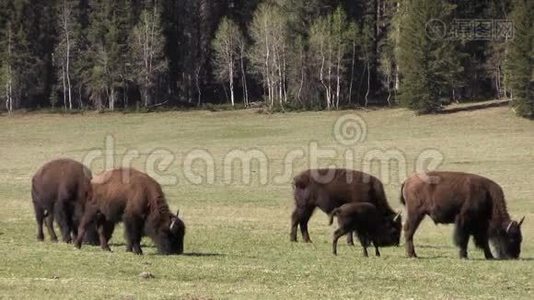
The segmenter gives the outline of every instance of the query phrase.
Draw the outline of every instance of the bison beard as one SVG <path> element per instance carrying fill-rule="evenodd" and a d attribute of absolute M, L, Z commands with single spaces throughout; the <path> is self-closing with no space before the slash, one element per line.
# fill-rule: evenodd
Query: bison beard
<path fill-rule="evenodd" d="M 32 178 L 32 188 L 31 193 L 37 224 L 37 240 L 44 240 L 43 223 L 46 225 L 51 241 L 57 241 L 57 236 L 52 225 L 55 219 L 59 225 L 64 242 L 69 242 L 76 237 L 78 225 L 83 213 L 84 205 L 91 193 L 91 171 L 82 164 L 76 161 L 69 159 L 58 159 L 49 162 L 42 166 Z M 84 241 L 90 244 L 98 244 L 98 239 L 95 226 L 90 226 L 84 236 Z"/>
<path fill-rule="evenodd" d="M 460 248 L 459 253 L 460 258 L 467 258 L 467 249 L 469 238 L 472 234 L 476 246 L 483 250 L 486 259 L 494 259 L 488 243 L 493 244 L 499 258 L 518 258 L 520 254 L 520 246 L 522 241 L 521 226 L 524 218 L 519 222 L 511 220 L 507 210 L 503 192 L 500 186 L 491 180 L 478 175 L 455 172 L 431 172 L 424 174 L 414 174 L 403 183 L 401 190 L 401 203 L 406 206 L 407 214 L 407 219 L 404 227 L 406 243 L 406 249 L 408 257 L 417 257 L 413 243 L 413 236 L 423 218 L 427 215 L 437 224 L 455 224 L 454 237 L 455 244 Z"/>
<path fill-rule="evenodd" d="M 344 169 L 309 169 L 295 176 L 293 193 L 294 193 L 295 208 L 291 217 L 291 226 L 290 241 L 297 241 L 297 227 L 301 227 L 300 228 L 304 242 L 311 242 L 308 231 L 307 223 L 316 207 L 329 214 L 336 208 L 346 203 L 359 202 L 357 203 L 366 202 L 374 204 L 384 219 L 395 220 L 395 226 L 401 229 L 401 220 L 400 215 L 394 212 L 389 205 L 386 198 L 382 183 L 375 177 L 362 172 Z M 353 244 L 352 239 L 352 233 L 346 236 L 349 244 Z"/>
<path fill-rule="evenodd" d="M 372 242 L 375 248 L 375 255 L 380 257 L 379 246 L 385 246 L 399 243 L 401 228 L 395 225 L 395 219 L 392 223 L 388 218 L 384 219 L 373 204 L 367 203 L 347 203 L 333 210 L 330 215 L 329 225 L 333 224 L 333 218 L 337 216 L 338 222 L 338 229 L 334 232 L 333 243 L 333 254 L 337 256 L 337 240 L 342 236 L 353 231 L 357 231 L 357 236 L 363 248 L 363 254 L 366 258 L 368 255 L 367 248 Z"/>
<path fill-rule="evenodd" d="M 142 255 L 141 242 L 142 236 L 147 235 L 152 239 L 161 254 L 183 254 L 183 240 L 185 233 L 185 225 L 178 217 L 170 212 L 160 185 L 153 179 L 146 174 L 136 170 L 123 168 L 108 171 L 92 179 L 93 195 L 87 206 L 79 228 L 79 235 L 76 241 L 76 247 L 81 248 L 81 235 L 91 223 L 96 223 L 99 234 L 101 247 L 105 250 L 110 250 L 108 242 L 112 235 L 115 225 L 119 222 L 123 221 L 127 246 L 127 251 Z"/>

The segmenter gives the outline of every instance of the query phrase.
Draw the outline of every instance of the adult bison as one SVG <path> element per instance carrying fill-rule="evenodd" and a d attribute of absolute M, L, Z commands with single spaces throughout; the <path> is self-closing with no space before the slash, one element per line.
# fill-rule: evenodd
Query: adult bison
<path fill-rule="evenodd" d="M 397 244 L 400 237 L 401 229 L 401 216 L 392 210 L 387 201 L 381 181 L 374 176 L 358 171 L 343 169 L 307 169 L 293 178 L 295 208 L 291 217 L 291 226 L 290 241 L 297 241 L 297 228 L 299 225 L 304 242 L 311 242 L 308 231 L 307 223 L 316 207 L 329 214 L 336 208 L 346 203 L 357 202 L 368 202 L 375 205 L 383 219 L 383 223 L 388 223 L 390 227 L 397 229 L 396 236 Z M 347 235 L 349 244 L 353 244 L 352 238 L 352 234 Z"/>
<path fill-rule="evenodd" d="M 511 220 L 507 210 L 503 192 L 500 186 L 489 179 L 478 175 L 456 172 L 440 172 L 439 171 L 413 175 L 404 182 L 401 189 L 401 203 L 405 205 L 407 213 L 407 219 L 404 227 L 406 243 L 406 249 L 408 257 L 416 257 L 413 242 L 414 233 L 426 214 L 437 224 L 455 224 L 454 240 L 456 245 L 460 248 L 459 254 L 460 258 L 467 258 L 467 247 L 470 235 L 474 237 L 475 246 L 484 250 L 485 259 L 492 259 L 493 256 L 489 246 L 489 240 L 493 245 L 499 258 L 518 258 L 520 254 L 520 247 L 522 240 L 521 227 L 524 217 L 519 222 Z"/>
<path fill-rule="evenodd" d="M 57 159 L 44 164 L 35 174 L 32 179 L 32 185 L 31 192 L 37 225 L 37 240 L 44 240 L 43 223 L 46 219 L 46 225 L 51 241 L 57 241 L 57 237 L 53 227 L 54 218 L 59 225 L 61 232 L 63 241 L 70 242 L 77 234 L 77 228 L 80 219 L 83 213 L 84 204 L 91 193 L 91 171 L 81 163 L 70 159 Z M 93 226 L 85 236 L 87 242 L 95 244 L 98 242 L 98 237 Z"/>
<path fill-rule="evenodd" d="M 92 180 L 93 196 L 88 203 L 79 228 L 79 233 L 75 246 L 81 248 L 81 239 L 87 227 L 92 223 L 96 223 L 99 234 L 101 247 L 106 250 L 110 250 L 108 242 L 113 232 L 116 223 L 122 221 L 124 225 L 127 244 L 127 251 L 142 254 L 140 243 L 143 235 L 148 235 L 154 242 L 161 254 L 183 254 L 183 241 L 185 233 L 185 225 L 177 216 L 171 213 L 160 185 L 152 178 L 146 174 L 131 168 L 121 168 L 105 172 Z"/>

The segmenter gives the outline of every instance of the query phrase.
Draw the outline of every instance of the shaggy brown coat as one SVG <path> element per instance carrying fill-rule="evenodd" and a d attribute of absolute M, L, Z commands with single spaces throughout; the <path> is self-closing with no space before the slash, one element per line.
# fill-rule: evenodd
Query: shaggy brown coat
<path fill-rule="evenodd" d="M 43 223 L 46 219 L 46 225 L 51 241 L 57 241 L 57 237 L 53 227 L 54 218 L 58 223 L 62 234 L 63 241 L 68 242 L 77 235 L 77 227 L 83 213 L 83 208 L 86 201 L 91 193 L 91 171 L 81 163 L 70 159 L 58 159 L 49 162 L 42 166 L 35 174 L 32 179 L 32 187 L 31 192 L 37 225 L 37 240 L 44 240 Z M 86 241 L 93 244 L 99 242 L 94 227 L 90 227 L 86 235 Z"/>
<path fill-rule="evenodd" d="M 478 175 L 456 172 L 439 172 L 438 171 L 412 175 L 404 182 L 401 189 L 401 203 L 406 206 L 407 218 L 404 228 L 405 234 L 407 256 L 416 257 L 413 242 L 414 233 L 426 214 L 437 224 L 455 224 L 455 232 L 454 236 L 455 244 L 460 248 L 459 253 L 460 258 L 467 258 L 467 248 L 469 237 L 473 235 L 476 247 L 483 249 L 486 259 L 493 259 L 489 244 L 490 240 L 494 246 L 499 258 L 518 258 L 520 254 L 520 245 L 522 240 L 521 227 L 523 219 L 519 222 L 512 221 L 507 211 L 504 195 L 500 186 L 491 180 Z"/>
<path fill-rule="evenodd" d="M 383 186 L 380 180 L 373 176 L 362 172 L 344 169 L 308 169 L 294 177 L 293 184 L 293 191 L 295 204 L 295 208 L 291 217 L 291 226 L 290 241 L 297 241 L 297 228 L 299 225 L 304 242 L 311 242 L 308 231 L 307 223 L 316 207 L 329 214 L 336 208 L 346 203 L 357 202 L 366 202 L 374 204 L 384 219 L 384 222 L 391 222 L 393 227 L 398 228 L 401 232 L 401 220 L 400 215 L 393 211 L 389 205 L 386 198 Z M 348 234 L 348 242 L 352 245 L 352 234 Z"/>
<path fill-rule="evenodd" d="M 334 209 L 330 214 L 329 224 L 333 224 L 333 218 L 337 216 L 338 225 L 338 229 L 335 230 L 333 238 L 333 254 L 337 256 L 337 240 L 342 236 L 348 233 L 355 231 L 363 249 L 363 254 L 366 258 L 368 255 L 367 249 L 372 241 L 375 251 L 376 256 L 380 256 L 379 246 L 385 245 L 398 244 L 399 242 L 401 230 L 398 228 L 392 227 L 390 223 L 385 222 L 381 214 L 373 204 L 365 202 L 357 203 L 348 203 Z"/>
<path fill-rule="evenodd" d="M 143 235 L 148 235 L 154 242 L 161 254 L 183 254 L 183 240 L 185 233 L 185 225 L 177 216 L 171 213 L 160 185 L 152 178 L 146 174 L 131 168 L 121 168 L 105 172 L 92 180 L 93 196 L 88 204 L 79 229 L 79 233 L 83 234 L 87 226 L 95 221 L 99 232 L 101 247 L 106 250 L 110 250 L 108 242 L 113 232 L 115 224 L 122 221 L 124 225 L 127 244 L 127 251 L 142 254 L 140 243 Z M 80 234 L 76 242 L 77 248 L 81 247 Z"/>

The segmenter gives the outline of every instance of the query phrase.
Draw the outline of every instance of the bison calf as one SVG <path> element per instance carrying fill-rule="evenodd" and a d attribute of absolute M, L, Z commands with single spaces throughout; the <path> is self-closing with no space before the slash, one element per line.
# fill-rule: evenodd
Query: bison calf
<path fill-rule="evenodd" d="M 291 216 L 291 224 L 290 241 L 297 241 L 297 227 L 301 227 L 300 228 L 304 242 L 311 242 L 308 231 L 308 222 L 316 207 L 329 215 L 336 208 L 348 203 L 372 203 L 384 218 L 391 220 L 396 220 L 396 224 L 400 232 L 401 224 L 401 219 L 399 214 L 392 210 L 387 201 L 383 186 L 379 179 L 375 177 L 365 173 L 353 170 L 343 169 L 310 169 L 300 173 L 294 177 L 293 188 L 293 192 L 295 208 Z M 347 235 L 348 241 L 352 245 L 352 235 Z"/>
<path fill-rule="evenodd" d="M 356 232 L 359 240 L 363 248 L 363 254 L 366 258 L 368 255 L 367 249 L 372 241 L 375 248 L 375 252 L 376 256 L 381 256 L 378 247 L 390 245 L 399 244 L 400 234 L 401 230 L 398 226 L 394 226 L 396 220 L 390 220 L 382 216 L 374 205 L 369 203 L 348 203 L 334 209 L 331 213 L 329 223 L 331 225 L 335 216 L 338 220 L 338 229 L 334 232 L 333 243 L 333 254 L 337 256 L 337 240 L 342 236 L 346 234 L 352 234 L 352 230 Z"/>
<path fill-rule="evenodd" d="M 88 203 L 78 231 L 79 235 L 76 241 L 76 247 L 81 248 L 81 239 L 87 227 L 92 223 L 97 223 L 101 247 L 106 250 L 110 250 L 108 243 L 114 229 L 115 224 L 122 221 L 124 225 L 127 244 L 127 251 L 142 254 L 140 243 L 143 235 L 148 235 L 154 242 L 161 254 L 183 254 L 183 241 L 185 233 L 185 225 L 177 216 L 171 213 L 160 185 L 152 178 L 146 174 L 134 169 L 123 168 L 111 170 L 93 178 L 92 182 L 93 196 Z"/>

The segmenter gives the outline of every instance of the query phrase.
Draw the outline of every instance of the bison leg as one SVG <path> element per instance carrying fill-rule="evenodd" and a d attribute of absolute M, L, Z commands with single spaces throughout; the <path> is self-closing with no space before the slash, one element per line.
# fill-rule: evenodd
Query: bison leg
<path fill-rule="evenodd" d="M 87 205 L 87 206 L 83 215 L 80 222 L 78 229 L 78 235 L 75 242 L 75 247 L 77 248 L 81 248 L 82 243 L 86 232 L 87 232 L 88 227 L 94 223 L 97 217 L 98 213 L 98 209 L 95 207 L 91 205 Z"/>
<path fill-rule="evenodd" d="M 127 247 L 126 252 L 133 252 L 138 255 L 143 255 L 140 245 L 142 234 L 143 225 L 143 221 L 139 218 L 133 217 L 124 218 L 125 231 L 127 243 Z"/>
<path fill-rule="evenodd" d="M 54 216 L 53 214 L 48 214 L 50 215 L 46 216 L 45 221 L 48 233 L 52 242 L 57 242 L 58 239 L 53 226 Z"/>
<path fill-rule="evenodd" d="M 415 232 L 420 224 L 424 217 L 424 215 L 419 213 L 412 212 L 408 212 L 408 216 L 406 222 L 404 226 L 406 246 L 407 256 L 410 257 L 417 257 L 414 247 L 413 243 L 413 239 Z"/>
<path fill-rule="evenodd" d="M 332 244 L 333 250 L 333 254 L 336 255 L 337 255 L 337 242 L 339 238 L 345 234 L 346 234 L 346 230 L 345 232 L 342 228 L 339 228 L 335 230 L 333 237 L 333 246 Z"/>
<path fill-rule="evenodd" d="M 292 214 L 291 219 L 291 226 L 290 241 L 297 242 L 297 226 L 300 226 L 301 233 L 303 238 L 303 241 L 307 243 L 311 242 L 308 231 L 307 225 L 310 218 L 313 212 L 314 208 L 308 209 L 310 208 L 304 208 L 296 207 Z"/>
<path fill-rule="evenodd" d="M 355 232 L 352 232 L 352 231 L 348 233 L 347 236 L 347 244 L 351 246 L 354 246 L 353 236 Z"/>
<path fill-rule="evenodd" d="M 298 207 L 297 209 L 296 207 L 291 216 L 291 224 L 290 241 L 293 242 L 297 242 L 297 229 L 300 219 L 298 211 Z"/>
<path fill-rule="evenodd" d="M 44 239 L 43 227 L 43 223 L 45 216 L 45 214 L 44 209 L 34 202 L 34 204 L 33 202 L 35 214 L 37 225 L 37 238 L 39 241 L 43 241 Z"/>
<path fill-rule="evenodd" d="M 99 226 L 97 226 L 101 248 L 106 251 L 110 251 L 111 253 L 111 250 L 108 243 L 111 237 L 112 233 L 114 229 L 114 223 L 112 222 L 106 221 L 104 220 L 99 222 Z"/>
<path fill-rule="evenodd" d="M 363 249 L 363 253 L 364 257 L 368 257 L 368 252 L 367 250 L 368 242 L 363 239 L 359 239 L 360 241 L 360 243 Z"/>
<path fill-rule="evenodd" d="M 474 240 L 475 244 L 478 248 L 483 249 L 484 253 L 486 259 L 490 260 L 494 258 L 489 246 L 488 231 L 487 232 L 488 229 L 482 226 L 481 228 L 477 228 L 477 230 L 474 234 Z"/>
<path fill-rule="evenodd" d="M 454 235 L 455 239 L 455 244 L 460 248 L 459 253 L 459 257 L 462 259 L 467 259 L 467 248 L 469 240 L 469 233 L 466 232 L 464 228 L 462 228 L 459 226 L 455 226 L 455 231 Z"/>
<path fill-rule="evenodd" d="M 307 243 L 311 243 L 312 242 L 309 236 L 308 227 L 308 222 L 312 215 L 313 211 L 313 209 L 307 209 L 302 212 L 299 225 L 303 239 L 303 241 Z"/>
<path fill-rule="evenodd" d="M 381 255 L 379 251 L 379 248 L 375 245 L 374 244 L 375 250 L 375 256 L 380 257 Z"/>
<path fill-rule="evenodd" d="M 55 205 L 55 213 L 56 219 L 61 231 L 63 241 L 67 243 L 71 243 L 71 226 L 69 226 L 69 221 L 67 204 L 65 200 L 59 200 Z"/>

